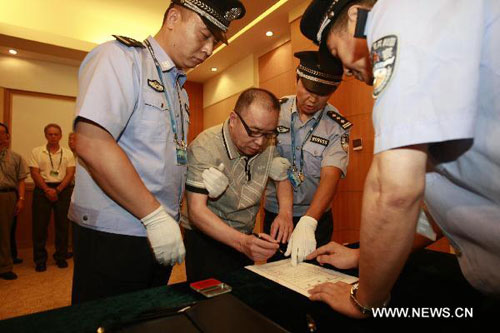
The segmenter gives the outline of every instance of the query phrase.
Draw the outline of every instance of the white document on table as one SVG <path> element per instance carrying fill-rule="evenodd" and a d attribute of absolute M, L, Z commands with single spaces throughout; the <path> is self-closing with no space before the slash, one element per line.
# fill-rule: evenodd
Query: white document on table
<path fill-rule="evenodd" d="M 321 283 L 330 282 L 334 283 L 340 281 L 349 284 L 357 282 L 359 278 L 330 269 L 303 262 L 294 267 L 291 263 L 291 258 L 260 265 L 251 265 L 244 267 L 247 269 L 301 294 L 307 297 L 310 297 L 308 290 Z"/>

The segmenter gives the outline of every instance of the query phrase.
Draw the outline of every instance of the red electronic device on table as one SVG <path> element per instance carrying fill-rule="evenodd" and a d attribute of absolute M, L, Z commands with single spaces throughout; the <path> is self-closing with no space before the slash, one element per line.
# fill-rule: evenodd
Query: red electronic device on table
<path fill-rule="evenodd" d="M 189 285 L 194 290 L 200 293 L 208 298 L 227 293 L 232 291 L 232 287 L 214 278 L 210 278 L 205 280 L 194 282 Z"/>

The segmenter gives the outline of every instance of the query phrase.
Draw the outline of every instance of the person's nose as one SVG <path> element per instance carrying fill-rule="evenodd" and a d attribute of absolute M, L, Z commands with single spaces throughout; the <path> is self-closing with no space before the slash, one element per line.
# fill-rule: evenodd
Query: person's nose
<path fill-rule="evenodd" d="M 214 38 L 210 38 L 204 45 L 201 51 L 205 53 L 207 58 L 212 54 L 215 45 L 215 41 L 212 39 Z"/>

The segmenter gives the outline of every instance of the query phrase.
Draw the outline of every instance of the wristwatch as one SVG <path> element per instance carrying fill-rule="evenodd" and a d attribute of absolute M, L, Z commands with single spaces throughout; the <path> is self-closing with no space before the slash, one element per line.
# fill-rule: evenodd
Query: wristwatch
<path fill-rule="evenodd" d="M 358 310 L 364 315 L 373 316 L 373 308 L 375 307 L 368 307 L 363 305 L 357 300 L 356 296 L 357 290 L 358 292 L 359 283 L 355 283 L 351 288 L 350 293 L 350 298 L 353 303 Z M 388 299 L 379 307 L 387 307 L 388 304 L 391 298 L 389 294 Z"/>

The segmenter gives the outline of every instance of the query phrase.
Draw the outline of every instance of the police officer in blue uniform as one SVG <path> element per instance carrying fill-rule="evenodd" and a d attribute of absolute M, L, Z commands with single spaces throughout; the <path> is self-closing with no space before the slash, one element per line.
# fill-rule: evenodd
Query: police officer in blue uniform
<path fill-rule="evenodd" d="M 296 95 L 288 96 L 281 99 L 281 107 L 278 130 L 277 147 L 280 154 L 289 166 L 288 177 L 294 188 L 293 199 L 293 210 L 294 232 L 288 235 L 287 230 L 279 230 L 277 222 L 273 224 L 279 209 L 274 182 L 269 182 L 266 192 L 265 207 L 264 231 L 284 243 L 290 238 L 286 255 L 291 255 L 293 266 L 302 260 L 318 246 L 324 245 L 331 241 L 333 229 L 333 218 L 331 210 L 331 204 L 339 178 L 346 176 L 348 161 L 349 131 L 352 126 L 328 100 L 341 82 L 343 71 L 342 63 L 328 55 L 321 55 L 316 51 L 302 51 L 294 54 L 300 61 L 297 70 L 297 82 Z"/>
<path fill-rule="evenodd" d="M 218 41 L 227 42 L 225 35 L 231 21 L 242 17 L 246 12 L 241 2 L 234 0 L 173 0 L 164 17 L 163 25 L 158 33 L 142 42 L 117 35 L 115 41 L 104 43 L 91 51 L 82 64 L 79 74 L 79 90 L 75 126 L 78 137 L 77 152 L 80 161 L 77 167 L 76 183 L 69 214 L 70 219 L 74 222 L 74 272 L 72 302 L 75 303 L 166 284 L 173 264 L 182 262 L 185 251 L 178 223 L 187 167 L 186 141 L 188 136 L 189 116 L 188 97 L 183 87 L 186 80 L 184 69 L 195 67 L 209 57 Z"/>
<path fill-rule="evenodd" d="M 500 111 L 498 70 L 500 64 L 500 2 L 493 0 L 446 0 L 423 2 L 409 0 L 389 1 L 314 0 L 302 16 L 301 29 L 304 35 L 341 60 L 347 70 L 360 80 L 374 86 L 373 96 L 376 100 L 373 112 L 375 135 L 374 157 L 365 185 L 361 226 L 359 263 L 360 271 L 359 285 L 323 284 L 311 290 L 311 299 L 325 301 L 334 309 L 355 318 L 373 314 L 373 308 L 387 305 L 391 289 L 403 266 L 411 248 L 422 198 L 435 220 L 456 250 L 458 262 L 467 281 L 482 293 L 498 297 L 500 293 L 500 153 L 499 145 Z M 332 257 L 340 256 L 338 251 Z"/>

